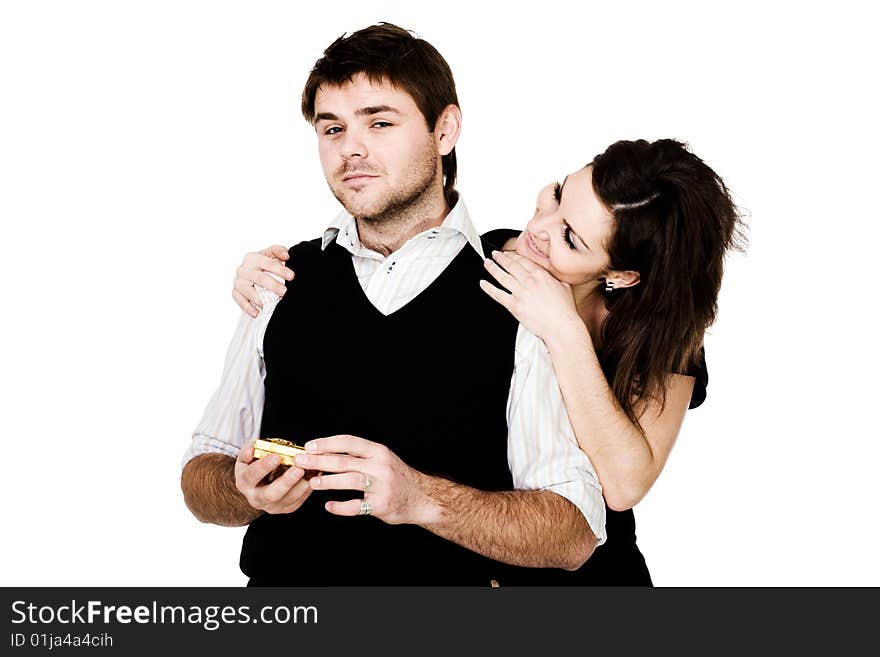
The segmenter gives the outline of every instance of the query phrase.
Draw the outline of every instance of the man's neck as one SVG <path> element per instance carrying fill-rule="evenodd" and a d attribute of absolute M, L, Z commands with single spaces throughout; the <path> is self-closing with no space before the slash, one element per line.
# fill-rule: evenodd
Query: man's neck
<path fill-rule="evenodd" d="M 356 218 L 358 233 L 362 245 L 387 257 L 399 249 L 411 238 L 429 229 L 440 226 L 450 211 L 443 194 L 431 198 L 424 199 L 402 209 L 391 216 L 384 216 L 379 221 Z"/>

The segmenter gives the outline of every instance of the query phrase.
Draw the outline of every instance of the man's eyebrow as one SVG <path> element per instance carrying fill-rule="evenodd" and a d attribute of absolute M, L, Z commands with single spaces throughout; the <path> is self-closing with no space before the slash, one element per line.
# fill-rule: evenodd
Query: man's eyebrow
<path fill-rule="evenodd" d="M 568 229 L 581 241 L 588 250 L 592 250 L 587 243 L 570 225 L 564 218 L 563 222 Z M 561 198 L 568 176 L 566 176 L 559 188 L 559 197 Z"/>
<path fill-rule="evenodd" d="M 368 116 L 384 112 L 400 114 L 400 111 L 393 107 L 386 105 L 378 105 L 376 106 L 371 106 L 358 109 L 355 113 L 356 116 Z"/>
<path fill-rule="evenodd" d="M 355 111 L 355 115 L 360 117 L 369 116 L 380 113 L 389 113 L 402 114 L 399 110 L 393 107 L 386 105 L 378 105 L 376 106 L 370 106 L 361 108 Z M 317 123 L 322 120 L 331 121 L 338 121 L 340 117 L 330 112 L 322 112 L 316 114 L 314 118 L 314 123 Z"/>

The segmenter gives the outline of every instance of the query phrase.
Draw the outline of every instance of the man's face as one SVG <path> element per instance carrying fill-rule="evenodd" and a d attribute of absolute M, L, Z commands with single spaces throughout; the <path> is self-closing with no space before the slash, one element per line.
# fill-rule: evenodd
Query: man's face
<path fill-rule="evenodd" d="M 325 85 L 319 88 L 315 101 L 315 126 L 318 138 L 320 161 L 329 186 L 340 203 L 356 218 L 377 221 L 394 218 L 424 199 L 435 185 L 442 189 L 441 157 L 433 133 L 429 131 L 424 117 L 411 96 L 385 82 L 374 84 L 363 74 L 358 74 L 351 82 L 338 86 Z"/>

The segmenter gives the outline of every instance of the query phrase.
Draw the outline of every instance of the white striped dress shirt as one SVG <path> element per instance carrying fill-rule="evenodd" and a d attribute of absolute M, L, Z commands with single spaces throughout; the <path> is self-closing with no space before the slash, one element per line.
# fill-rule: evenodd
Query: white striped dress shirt
<path fill-rule="evenodd" d="M 516 336 L 514 368 L 507 405 L 508 439 L 508 460 L 514 487 L 523 490 L 550 490 L 570 500 L 583 514 L 601 545 L 605 540 L 605 506 L 598 477 L 587 455 L 579 448 L 565 408 L 548 350 L 542 341 L 520 325 Z M 397 251 L 386 257 L 361 245 L 354 217 L 342 211 L 326 230 L 322 242 L 323 249 L 336 237 L 337 243 L 351 253 L 356 274 L 367 298 L 384 315 L 392 314 L 426 289 L 465 247 L 473 248 L 481 257 L 485 257 L 479 236 L 463 202 L 461 197 L 439 227 L 427 230 L 409 240 Z M 263 307 L 256 320 L 243 312 L 227 353 L 220 385 L 211 398 L 183 459 L 183 464 L 199 454 L 213 452 L 236 457 L 245 443 L 259 436 L 264 400 L 263 336 L 279 297 L 258 287 Z M 374 372 L 350 372 L 351 376 L 376 377 Z M 334 349 L 352 347 L 348 345 L 333 345 Z"/>

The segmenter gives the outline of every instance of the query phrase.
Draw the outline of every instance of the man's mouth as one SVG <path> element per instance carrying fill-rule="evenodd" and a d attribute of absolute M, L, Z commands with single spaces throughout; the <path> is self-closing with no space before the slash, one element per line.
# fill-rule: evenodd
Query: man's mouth
<path fill-rule="evenodd" d="M 343 181 L 348 183 L 353 182 L 363 182 L 379 177 L 375 175 L 363 173 L 349 173 L 344 175 Z"/>

